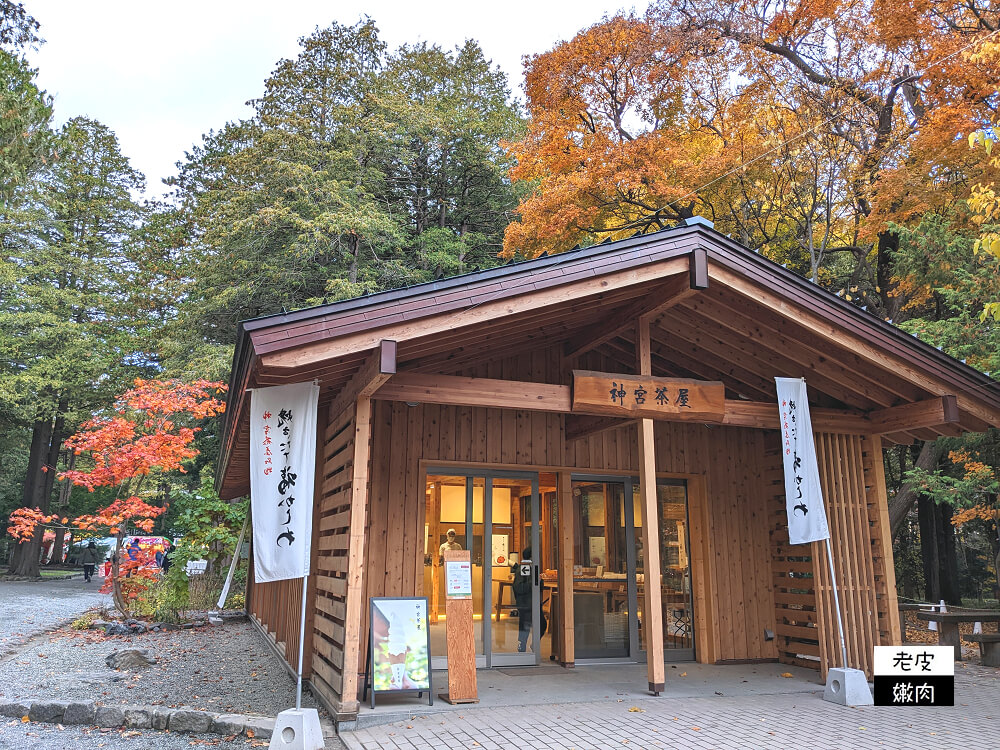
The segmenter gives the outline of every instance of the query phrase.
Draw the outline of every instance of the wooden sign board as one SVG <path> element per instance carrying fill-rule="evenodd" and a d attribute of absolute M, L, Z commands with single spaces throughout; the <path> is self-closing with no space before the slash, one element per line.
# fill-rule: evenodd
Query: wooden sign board
<path fill-rule="evenodd" d="M 440 695 L 447 703 L 477 703 L 478 699 L 473 613 L 473 599 L 465 594 L 466 588 L 471 595 L 471 559 L 469 550 L 446 550 L 443 554 L 448 585 L 446 603 L 446 634 L 448 665 L 448 693 Z M 466 570 L 469 574 L 466 582 Z"/>
<path fill-rule="evenodd" d="M 702 421 L 721 422 L 725 414 L 725 398 L 724 385 L 718 381 L 705 381 L 573 370 L 572 410 L 590 414 L 600 414 L 625 418 L 644 418 L 679 421 Z"/>

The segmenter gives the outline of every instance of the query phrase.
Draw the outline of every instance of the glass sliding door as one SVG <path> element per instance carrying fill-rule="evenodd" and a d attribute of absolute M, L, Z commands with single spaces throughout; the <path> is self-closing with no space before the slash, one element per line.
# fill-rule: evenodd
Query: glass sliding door
<path fill-rule="evenodd" d="M 659 541 L 662 615 L 665 661 L 690 660 L 694 658 L 693 607 L 690 561 L 690 547 L 686 484 L 683 480 L 659 480 L 657 484 L 657 536 Z M 634 517 L 637 555 L 636 574 L 638 585 L 640 622 L 639 637 L 641 650 L 646 651 L 646 637 L 642 616 L 645 572 L 642 533 L 641 498 L 638 482 L 633 487 Z"/>
<path fill-rule="evenodd" d="M 477 664 L 485 667 L 484 626 L 483 614 L 485 610 L 483 542 L 484 538 L 483 510 L 485 499 L 485 478 L 441 473 L 427 475 L 425 486 L 424 593 L 428 598 L 433 668 L 443 668 L 446 664 L 446 618 L 443 555 L 446 550 L 470 550 L 473 576 L 473 627 Z"/>
<path fill-rule="evenodd" d="M 491 507 L 489 532 L 493 551 L 490 562 L 491 631 L 489 665 L 529 665 L 539 663 L 539 644 L 542 627 L 539 592 L 542 555 L 539 530 L 538 476 L 532 474 L 518 475 L 494 473 L 486 478 Z"/>
<path fill-rule="evenodd" d="M 644 591 L 646 575 L 642 533 L 641 497 L 637 480 L 631 477 L 573 475 L 571 516 L 559 518 L 555 474 L 438 468 L 428 470 L 425 482 L 424 592 L 428 600 L 434 669 L 446 667 L 446 629 L 443 554 L 447 549 L 470 550 L 473 575 L 473 622 L 477 667 L 531 665 L 561 657 L 560 596 L 572 596 L 575 660 L 645 660 Z M 656 496 L 664 649 L 666 661 L 694 659 L 693 612 L 686 485 L 683 480 L 659 480 Z M 562 592 L 557 576 L 559 523 L 573 524 L 572 590 Z"/>
<path fill-rule="evenodd" d="M 540 592 L 546 578 L 555 578 L 555 570 L 547 570 L 548 561 L 555 559 L 548 545 L 554 532 L 541 533 L 539 474 L 523 472 L 482 472 L 463 474 L 452 468 L 429 469 L 426 480 L 424 592 L 429 598 L 433 668 L 444 668 L 447 663 L 443 552 L 448 549 L 470 549 L 473 574 L 473 612 L 477 667 L 538 664 L 541 655 L 551 653 L 551 638 L 542 639 L 547 635 L 548 613 Z M 554 476 L 546 487 L 546 507 L 551 508 L 555 502 Z"/>
<path fill-rule="evenodd" d="M 578 661 L 593 659 L 626 658 L 633 656 L 637 627 L 636 613 L 635 548 L 632 517 L 631 488 L 630 479 L 574 477 L 572 484 L 574 537 L 573 595 L 575 657 Z"/>

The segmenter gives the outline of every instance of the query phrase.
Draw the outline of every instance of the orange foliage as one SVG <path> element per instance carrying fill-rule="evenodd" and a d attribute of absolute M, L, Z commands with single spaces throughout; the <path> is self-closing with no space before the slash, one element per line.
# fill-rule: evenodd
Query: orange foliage
<path fill-rule="evenodd" d="M 976 52 L 1000 24 L 1000 10 L 978 0 L 966 5 L 946 5 L 926 0 L 811 0 L 777 4 L 763 0 L 658 0 L 644 16 L 621 14 L 605 19 L 545 53 L 526 60 L 526 90 L 530 124 L 524 140 L 506 145 L 518 161 L 511 178 L 535 185 L 519 207 L 521 221 L 509 225 L 503 246 L 506 257 L 564 250 L 574 244 L 658 228 L 698 212 L 714 220 L 717 228 L 759 248 L 804 231 L 845 247 L 874 242 L 890 220 L 905 224 L 925 212 L 966 199 L 969 184 L 1000 171 L 971 155 L 963 137 L 988 123 L 995 105 L 997 73 L 995 60 Z M 816 194 L 829 190 L 830 207 L 819 201 L 833 227 L 813 227 Z M 780 228 L 796 212 L 807 218 L 790 233 Z"/>
<path fill-rule="evenodd" d="M 134 478 L 147 475 L 155 469 L 161 472 L 184 471 L 183 462 L 197 455 L 197 451 L 190 447 L 199 428 L 177 426 L 171 417 L 182 414 L 198 420 L 222 413 L 225 404 L 212 395 L 212 391 L 224 391 L 225 385 L 201 380 L 192 383 L 136 379 L 134 388 L 126 392 L 114 405 L 115 415 L 95 418 L 83 424 L 80 431 L 66 441 L 65 445 L 76 453 L 89 452 L 95 463 L 93 469 L 62 472 L 59 477 L 92 490 L 96 487 L 120 485 Z"/>
<path fill-rule="evenodd" d="M 144 586 L 141 580 L 154 575 L 145 564 L 121 556 L 121 539 L 128 526 L 150 533 L 155 521 L 167 508 L 150 505 L 139 496 L 144 478 L 153 472 L 184 471 L 183 462 L 199 454 L 191 445 L 199 428 L 178 425 L 178 421 L 204 418 L 223 413 L 225 404 L 214 395 L 225 390 L 225 384 L 201 380 L 190 383 L 136 379 L 134 386 L 115 402 L 112 415 L 95 417 L 64 443 L 77 454 L 88 453 L 95 463 L 91 469 L 65 471 L 58 477 L 93 491 L 95 487 L 116 486 L 119 496 L 111 503 L 93 513 L 70 519 L 44 514 L 37 508 L 20 508 L 11 513 L 8 531 L 17 541 L 28 541 L 39 525 L 71 526 L 86 531 L 106 530 L 110 535 L 118 537 L 117 562 L 105 585 L 114 590 L 116 605 L 124 612 L 128 601 L 138 595 Z"/>

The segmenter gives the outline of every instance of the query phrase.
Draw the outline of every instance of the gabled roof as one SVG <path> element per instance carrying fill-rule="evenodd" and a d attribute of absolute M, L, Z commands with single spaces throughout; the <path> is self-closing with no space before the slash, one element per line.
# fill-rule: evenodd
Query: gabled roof
<path fill-rule="evenodd" d="M 662 231 L 301 310 L 241 322 L 231 378 L 219 477 L 225 485 L 234 447 L 246 450 L 239 425 L 246 422 L 246 388 L 319 379 L 325 400 L 331 400 L 381 338 L 398 341 L 401 368 L 427 372 L 453 372 L 486 353 L 555 345 L 582 336 L 663 289 L 664 280 L 688 273 L 693 252 L 707 259 L 708 287 L 671 311 L 658 343 L 660 368 L 666 373 L 724 380 L 735 397 L 748 390 L 766 396 L 769 362 L 786 374 L 803 375 L 829 405 L 863 410 L 882 408 L 937 395 L 956 395 L 966 429 L 980 429 L 1000 423 L 1000 383 L 731 240 L 699 219 Z M 629 335 L 624 333 L 601 345 L 606 353 L 628 359 Z"/>

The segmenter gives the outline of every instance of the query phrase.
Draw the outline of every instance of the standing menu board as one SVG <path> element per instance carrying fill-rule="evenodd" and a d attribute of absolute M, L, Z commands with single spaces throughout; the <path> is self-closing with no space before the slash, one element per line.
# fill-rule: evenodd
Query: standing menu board
<path fill-rule="evenodd" d="M 428 602 L 426 597 L 371 597 L 370 602 L 370 634 L 365 686 L 365 694 L 371 687 L 371 705 L 374 709 L 375 693 L 389 693 L 428 692 L 429 704 L 434 705 L 431 690 L 430 637 L 428 625 Z"/>

